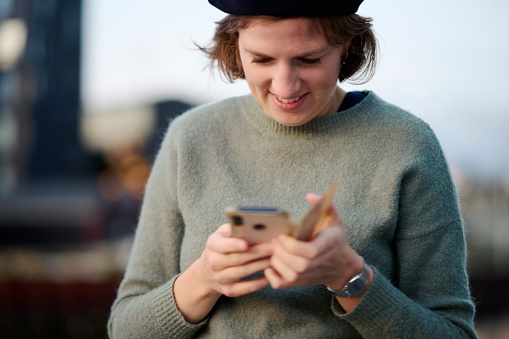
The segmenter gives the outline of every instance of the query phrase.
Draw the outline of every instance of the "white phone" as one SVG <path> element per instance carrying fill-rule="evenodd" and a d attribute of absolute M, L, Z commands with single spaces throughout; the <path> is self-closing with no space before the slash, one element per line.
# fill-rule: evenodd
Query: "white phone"
<path fill-rule="evenodd" d="M 226 214 L 231 226 L 231 232 L 232 236 L 245 239 L 251 245 L 269 241 L 281 234 L 292 234 L 292 225 L 289 212 L 280 209 L 272 208 L 257 208 L 235 207 L 231 207 L 226 210 Z"/>

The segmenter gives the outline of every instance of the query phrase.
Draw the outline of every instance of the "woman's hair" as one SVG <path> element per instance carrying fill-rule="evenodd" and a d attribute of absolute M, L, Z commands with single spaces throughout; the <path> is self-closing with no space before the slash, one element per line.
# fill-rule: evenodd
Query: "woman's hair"
<path fill-rule="evenodd" d="M 372 19 L 353 14 L 335 16 L 313 17 L 322 29 L 327 40 L 332 46 L 342 44 L 352 38 L 346 59 L 337 61 L 343 63 L 339 76 L 339 81 L 350 80 L 348 81 L 361 84 L 370 80 L 374 74 L 376 66 L 377 41 L 372 28 Z M 217 64 L 219 71 L 229 82 L 233 82 L 237 79 L 245 77 L 240 58 L 238 45 L 239 31 L 248 25 L 251 20 L 258 18 L 272 21 L 283 20 L 283 18 L 267 16 L 249 16 L 229 15 L 217 23 L 215 34 L 210 45 L 206 47 L 198 47 L 207 54 L 211 61 L 212 68 Z"/>

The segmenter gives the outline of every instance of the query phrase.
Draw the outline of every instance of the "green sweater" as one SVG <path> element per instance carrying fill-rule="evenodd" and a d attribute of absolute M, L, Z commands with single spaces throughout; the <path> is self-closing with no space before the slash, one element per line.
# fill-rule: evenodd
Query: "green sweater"
<path fill-rule="evenodd" d="M 171 124 L 152 169 L 129 262 L 110 316 L 109 333 L 112 338 L 320 338 L 447 338 L 475 337 L 473 326 L 474 307 L 470 300 L 466 270 L 464 233 L 454 186 L 439 143 L 428 125 L 409 113 L 383 101 L 372 92 L 367 92 L 366 99 L 350 109 L 295 127 L 281 125 L 264 114 L 252 96 L 233 98 L 196 108 L 175 119 Z M 235 298 L 221 297 L 207 318 L 200 324 L 188 324 L 175 305 L 172 288 L 175 278 L 200 256 L 209 235 L 225 222 L 224 208 L 235 205 L 285 208 L 290 211 L 294 220 L 300 220 L 310 206 L 304 196 L 309 192 L 321 194 L 334 180 L 340 183 L 333 203 L 343 215 L 349 243 L 375 270 L 374 282 L 354 310 L 346 314 L 324 286 L 309 286 L 277 290 L 267 287 L 258 292 Z"/>

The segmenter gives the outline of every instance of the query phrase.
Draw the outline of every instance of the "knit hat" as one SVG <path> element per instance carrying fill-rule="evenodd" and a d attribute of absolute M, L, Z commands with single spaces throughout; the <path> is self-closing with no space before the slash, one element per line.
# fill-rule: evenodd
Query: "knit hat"
<path fill-rule="evenodd" d="M 225 13 L 237 15 L 266 15 L 283 17 L 302 16 L 324 16 L 335 15 L 352 14 L 356 13 L 363 0 L 280 0 L 210 0 L 208 2 Z"/>

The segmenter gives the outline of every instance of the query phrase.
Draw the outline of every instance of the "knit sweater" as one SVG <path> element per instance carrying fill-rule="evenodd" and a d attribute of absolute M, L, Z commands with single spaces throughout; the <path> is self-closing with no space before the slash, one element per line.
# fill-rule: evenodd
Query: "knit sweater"
<path fill-rule="evenodd" d="M 280 124 L 266 115 L 251 95 L 227 99 L 190 110 L 171 123 L 154 164 L 148 183 L 130 259 L 107 325 L 112 338 L 392 338 L 448 338 L 475 337 L 473 326 L 474 307 L 470 300 L 465 263 L 465 239 L 455 189 L 440 145 L 429 126 L 413 115 L 382 100 L 372 92 L 364 92 L 368 95 L 362 102 L 342 112 L 315 119 L 301 126 L 291 127 Z M 343 217 L 350 246 L 375 270 L 374 281 L 354 310 L 346 313 L 325 286 L 308 286 L 274 290 L 269 286 L 257 292 L 235 298 L 222 296 L 204 321 L 198 324 L 187 323 L 175 304 L 172 287 L 175 279 L 201 255 L 208 237 L 226 220 L 224 209 L 229 206 L 279 207 L 290 211 L 294 220 L 300 220 L 310 207 L 304 196 L 310 192 L 321 194 L 334 181 L 340 183 L 333 202 Z"/>

